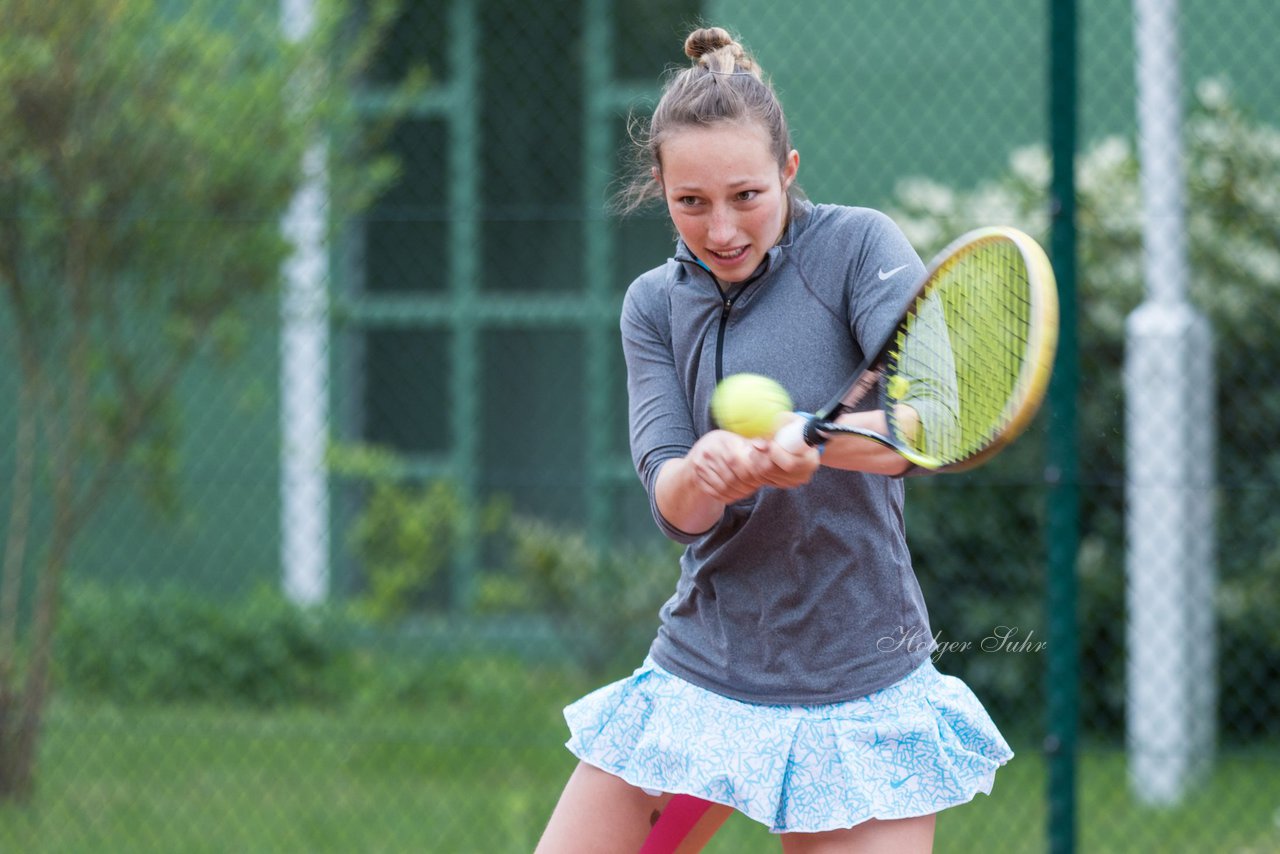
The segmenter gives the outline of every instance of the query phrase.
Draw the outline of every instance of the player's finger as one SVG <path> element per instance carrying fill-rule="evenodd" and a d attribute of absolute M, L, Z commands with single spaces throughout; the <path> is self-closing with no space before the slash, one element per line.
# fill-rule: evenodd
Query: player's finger
<path fill-rule="evenodd" d="M 802 485 L 809 482 L 819 466 L 820 460 L 818 452 L 815 448 L 807 447 L 797 452 L 792 452 L 776 443 L 771 443 L 767 453 L 768 467 L 764 476 L 771 485 L 788 488 Z"/>
<path fill-rule="evenodd" d="M 756 485 L 740 477 L 731 466 L 725 464 L 721 461 L 703 461 L 694 465 L 699 488 L 709 496 L 724 503 L 731 503 L 745 497 L 755 490 Z"/>

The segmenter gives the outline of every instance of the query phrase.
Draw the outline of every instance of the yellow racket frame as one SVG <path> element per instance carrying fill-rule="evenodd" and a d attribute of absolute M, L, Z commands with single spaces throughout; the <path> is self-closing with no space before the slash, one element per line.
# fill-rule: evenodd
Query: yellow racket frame
<path fill-rule="evenodd" d="M 1018 229 L 1005 226 L 992 226 L 973 230 L 956 239 L 938 254 L 929 266 L 918 300 L 928 299 L 931 289 L 944 280 L 948 270 L 995 243 L 1007 244 L 1020 255 L 1026 271 L 1028 283 L 1028 312 L 1026 355 L 1004 410 L 996 421 L 997 428 L 982 447 L 958 460 L 949 462 L 915 448 L 901 436 L 893 436 L 895 450 L 916 466 L 935 471 L 961 471 L 982 465 L 1018 437 L 1032 421 L 1044 399 L 1053 367 L 1059 328 L 1059 308 L 1056 281 L 1049 259 L 1037 241 Z"/>

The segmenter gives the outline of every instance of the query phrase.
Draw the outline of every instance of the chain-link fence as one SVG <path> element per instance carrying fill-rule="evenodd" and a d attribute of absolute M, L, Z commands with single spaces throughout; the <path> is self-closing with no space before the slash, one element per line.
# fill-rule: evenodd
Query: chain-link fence
<path fill-rule="evenodd" d="M 617 316 L 627 283 L 671 253 L 672 227 L 658 211 L 621 220 L 607 213 L 631 114 L 644 114 L 695 21 L 737 31 L 776 82 L 801 152 L 800 183 L 812 200 L 872 206 L 892 214 L 925 257 L 971 225 L 1011 223 L 1077 256 L 1060 267 L 1071 320 L 1051 400 L 1028 436 L 981 471 L 908 483 L 908 532 L 938 643 L 938 667 L 967 679 L 1018 751 L 989 796 L 940 816 L 937 851 L 1280 851 L 1280 454 L 1272 426 L 1280 416 L 1280 113 L 1269 61 L 1280 19 L 1270 0 L 1154 2 L 762 2 L 758 0 L 451 0 L 353 3 L 0 1 L 0 513 L 0 850 L 531 851 L 575 760 L 563 749 L 565 703 L 638 665 L 676 578 L 675 549 L 657 534 L 629 457 Z M 1075 117 L 1075 231 L 1053 203 L 1051 131 Z M 1079 100 L 1050 72 L 1055 12 L 1076 26 Z M 778 850 L 766 830 L 734 816 L 707 850 Z"/>

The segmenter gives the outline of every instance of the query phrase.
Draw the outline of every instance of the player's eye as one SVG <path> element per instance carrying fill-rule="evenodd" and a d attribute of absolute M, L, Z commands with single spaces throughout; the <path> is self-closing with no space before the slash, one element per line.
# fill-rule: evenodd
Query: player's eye
<path fill-rule="evenodd" d="M 738 201 L 742 201 L 744 202 L 751 201 L 759 194 L 759 190 L 745 190 L 738 193 L 736 197 Z"/>

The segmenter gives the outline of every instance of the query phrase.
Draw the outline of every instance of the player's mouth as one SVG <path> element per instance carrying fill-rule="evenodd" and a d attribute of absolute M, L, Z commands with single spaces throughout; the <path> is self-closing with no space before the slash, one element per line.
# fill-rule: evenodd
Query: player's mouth
<path fill-rule="evenodd" d="M 742 260 L 746 255 L 750 246 L 742 246 L 731 250 L 716 250 L 708 248 L 708 253 L 718 262 L 730 265 Z"/>

